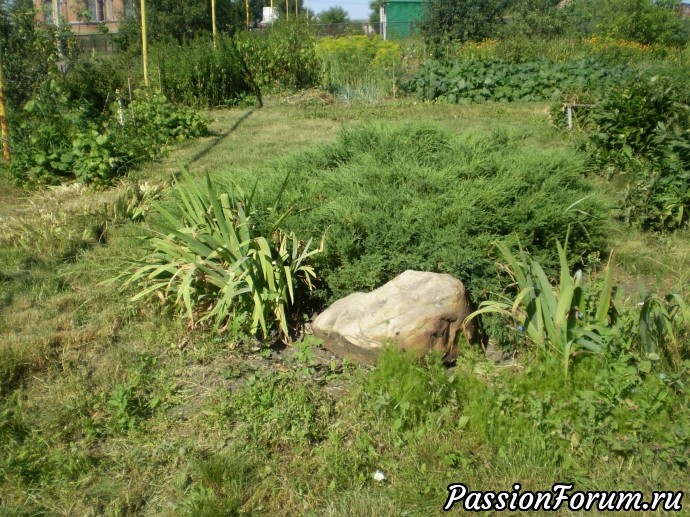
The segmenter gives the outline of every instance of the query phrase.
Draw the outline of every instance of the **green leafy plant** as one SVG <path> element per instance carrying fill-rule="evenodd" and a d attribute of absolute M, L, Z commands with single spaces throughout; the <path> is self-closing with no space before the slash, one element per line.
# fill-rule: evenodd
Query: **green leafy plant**
<path fill-rule="evenodd" d="M 234 105 L 248 95 L 257 94 L 256 87 L 244 61 L 244 57 L 239 51 L 233 39 L 223 35 L 216 39 L 215 47 L 210 38 L 203 36 L 181 44 L 174 43 L 160 44 L 153 47 L 151 53 L 157 63 L 161 91 L 174 103 L 197 107 L 212 107 Z"/>
<path fill-rule="evenodd" d="M 627 187 L 622 216 L 627 222 L 639 225 L 644 229 L 676 229 L 686 227 L 690 221 L 690 101 L 684 83 L 677 83 L 664 77 L 653 77 L 649 79 L 640 79 L 612 90 L 592 113 L 590 120 L 594 127 L 590 137 L 590 153 L 595 164 L 613 169 L 613 174 L 609 173 L 610 178 L 626 183 Z"/>
<path fill-rule="evenodd" d="M 678 346 L 679 342 L 676 337 L 678 319 L 683 319 L 687 322 L 690 321 L 690 314 L 682 298 L 676 294 L 669 294 L 662 298 L 648 294 L 642 303 L 639 318 L 639 334 L 643 352 L 658 355 Z"/>
<path fill-rule="evenodd" d="M 302 18 L 295 20 L 281 20 L 273 24 L 266 31 L 252 32 L 243 31 L 238 33 L 235 38 L 236 45 L 246 64 L 253 79 L 259 87 L 271 90 L 300 89 L 316 86 L 319 81 L 319 62 L 316 56 L 315 45 L 315 38 L 312 27 Z"/>
<path fill-rule="evenodd" d="M 147 240 L 147 245 L 153 252 L 143 260 L 141 267 L 130 273 L 125 285 L 138 284 L 144 287 L 132 300 L 136 300 L 156 291 L 162 299 L 184 308 L 191 326 L 211 319 L 219 327 L 225 327 L 236 312 L 251 312 L 250 332 L 255 335 L 260 329 L 265 338 L 274 323 L 284 340 L 289 341 L 288 323 L 290 306 L 295 303 L 298 292 L 295 285 L 300 280 L 311 290 L 315 272 L 308 260 L 323 248 L 311 249 L 311 241 L 301 243 L 293 233 L 287 234 L 278 228 L 285 214 L 272 222 L 268 238 L 256 233 L 255 226 L 261 214 L 253 205 L 253 193 L 248 197 L 241 193 L 232 197 L 228 193 L 217 194 L 208 176 L 206 192 L 199 188 L 185 171 L 185 181 L 176 183 L 175 188 L 182 204 L 180 217 L 176 217 L 161 205 L 156 206 L 164 221 L 154 226 L 154 236 Z"/>
<path fill-rule="evenodd" d="M 625 67 L 609 65 L 589 59 L 562 63 L 557 63 L 544 59 L 521 63 L 511 63 L 500 60 L 457 60 L 446 63 L 430 61 L 423 65 L 412 78 L 408 84 L 409 89 L 425 99 L 441 99 L 455 103 L 491 101 L 505 102 L 547 100 L 560 96 L 563 92 L 576 91 L 591 91 L 600 92 L 619 81 L 629 73 Z"/>
<path fill-rule="evenodd" d="M 513 255 L 505 244 L 498 242 L 497 246 L 507 263 L 506 270 L 517 286 L 518 293 L 514 300 L 491 300 L 482 302 L 477 310 L 467 317 L 466 322 L 482 314 L 497 313 L 517 321 L 520 330 L 524 331 L 533 343 L 543 349 L 550 345 L 562 356 L 564 372 L 567 378 L 571 357 L 580 351 L 599 353 L 603 351 L 609 330 L 609 312 L 612 305 L 612 270 L 609 264 L 604 274 L 603 286 L 592 318 L 585 307 L 587 291 L 582 282 L 582 271 L 571 275 L 566 256 L 567 238 L 564 247 L 557 243 L 558 254 L 560 262 L 560 280 L 556 287 L 552 286 L 540 264 L 521 248 L 517 257 Z"/>
<path fill-rule="evenodd" d="M 167 151 L 169 144 L 204 134 L 207 127 L 207 120 L 188 107 L 176 107 L 162 94 L 146 90 L 136 90 L 132 101 L 126 107 L 122 100 L 112 103 L 108 113 L 92 121 L 92 111 L 77 103 L 71 102 L 57 81 L 52 78 L 42 84 L 36 94 L 24 107 L 25 118 L 16 128 L 12 137 L 14 152 L 11 171 L 17 183 L 52 183 L 72 179 L 85 183 L 106 184 L 142 162 L 158 158 Z"/>

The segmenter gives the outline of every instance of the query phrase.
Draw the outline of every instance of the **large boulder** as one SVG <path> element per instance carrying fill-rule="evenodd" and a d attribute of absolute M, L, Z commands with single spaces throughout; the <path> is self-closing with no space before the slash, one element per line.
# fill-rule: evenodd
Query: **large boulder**
<path fill-rule="evenodd" d="M 457 343 L 459 334 L 463 331 L 469 343 L 476 341 L 476 329 L 473 324 L 463 327 L 463 321 L 473 311 L 463 283 L 450 275 L 426 272 L 406 271 L 381 287 L 369 293 L 354 293 L 334 303 L 313 321 L 313 333 L 324 341 L 324 347 L 335 354 L 360 363 L 373 363 L 383 346 L 389 345 L 410 352 L 419 357 L 433 350 L 440 351 L 448 362 L 458 356 L 459 351 Z"/>

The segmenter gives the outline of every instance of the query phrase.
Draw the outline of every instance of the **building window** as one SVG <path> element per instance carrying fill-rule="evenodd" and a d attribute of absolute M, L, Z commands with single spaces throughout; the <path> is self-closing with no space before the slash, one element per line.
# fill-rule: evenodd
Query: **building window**
<path fill-rule="evenodd" d="M 53 24 L 54 20 L 53 5 L 52 0 L 43 0 L 42 8 L 44 15 L 44 19 L 46 24 Z"/>
<path fill-rule="evenodd" d="M 134 3 L 134 0 L 125 0 L 124 3 L 123 9 L 125 17 L 127 15 L 132 15 L 136 14 Z"/>
<path fill-rule="evenodd" d="M 106 8 L 106 0 L 88 0 L 88 4 L 89 20 L 98 22 L 105 21 L 107 17 Z"/>

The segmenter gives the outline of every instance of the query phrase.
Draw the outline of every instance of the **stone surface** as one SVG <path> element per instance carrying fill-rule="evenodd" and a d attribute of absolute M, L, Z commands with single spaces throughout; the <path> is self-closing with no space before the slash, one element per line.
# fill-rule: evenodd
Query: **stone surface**
<path fill-rule="evenodd" d="M 390 345 L 421 356 L 433 350 L 440 351 L 448 362 L 458 356 L 457 340 L 460 333 L 464 332 L 468 342 L 475 342 L 477 333 L 475 327 L 463 328 L 463 320 L 473 311 L 463 283 L 447 274 L 412 271 L 406 271 L 383 286 L 369 293 L 354 293 L 334 303 L 313 321 L 314 335 L 324 340 L 324 347 L 335 354 L 360 363 L 372 363 L 384 345 Z"/>

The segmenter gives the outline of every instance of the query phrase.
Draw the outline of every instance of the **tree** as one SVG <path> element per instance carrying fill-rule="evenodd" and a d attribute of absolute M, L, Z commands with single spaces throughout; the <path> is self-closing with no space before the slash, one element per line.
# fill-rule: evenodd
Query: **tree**
<path fill-rule="evenodd" d="M 338 6 L 334 6 L 325 11 L 318 14 L 318 23 L 325 24 L 342 24 L 350 22 L 349 14 L 343 8 Z"/>
<path fill-rule="evenodd" d="M 451 41 L 481 40 L 496 36 L 502 24 L 507 0 L 429 0 L 426 4 L 426 11 L 421 26 L 423 36 L 434 52 L 438 53 L 445 44 Z"/>
<path fill-rule="evenodd" d="M 303 0 L 288 0 L 287 6 L 288 8 L 290 18 L 294 17 L 295 11 L 295 2 L 297 2 L 297 12 L 300 14 L 305 14 L 304 4 Z M 285 0 L 274 0 L 274 5 L 284 17 L 286 7 Z"/>
<path fill-rule="evenodd" d="M 502 31 L 504 37 L 535 37 L 550 38 L 563 34 L 566 24 L 565 10 L 559 7 L 560 0 L 519 0 L 505 12 L 505 25 Z"/>
<path fill-rule="evenodd" d="M 173 40 L 181 42 L 190 40 L 200 34 L 211 32 L 211 9 L 209 0 L 158 0 L 146 3 L 148 37 L 150 43 L 158 41 Z M 216 9 L 217 27 L 220 32 L 231 33 L 245 28 L 246 24 L 245 0 L 216 2 Z M 119 47 L 125 49 L 139 47 L 141 40 L 140 9 L 139 2 L 134 2 L 132 12 L 122 20 L 116 40 Z M 250 0 L 250 24 L 262 19 L 263 0 Z M 280 0 L 275 0 L 280 4 Z"/>
<path fill-rule="evenodd" d="M 568 20 L 572 20 L 575 29 L 579 34 L 588 35 L 595 35 L 638 42 L 648 44 L 659 43 L 663 44 L 680 45 L 687 43 L 688 37 L 687 27 L 678 14 L 678 0 L 608 0 L 604 2 L 597 0 L 573 0 L 567 8 Z"/>
<path fill-rule="evenodd" d="M 6 98 L 11 109 L 21 109 L 39 84 L 46 78 L 58 59 L 58 46 L 66 54 L 65 36 L 52 25 L 40 25 L 36 22 L 35 11 L 31 0 L 18 0 L 14 1 L 0 0 L 0 48 L 4 73 Z"/>
<path fill-rule="evenodd" d="M 380 23 L 380 11 L 383 0 L 373 0 L 369 5 L 371 11 L 369 18 L 371 23 Z"/>

